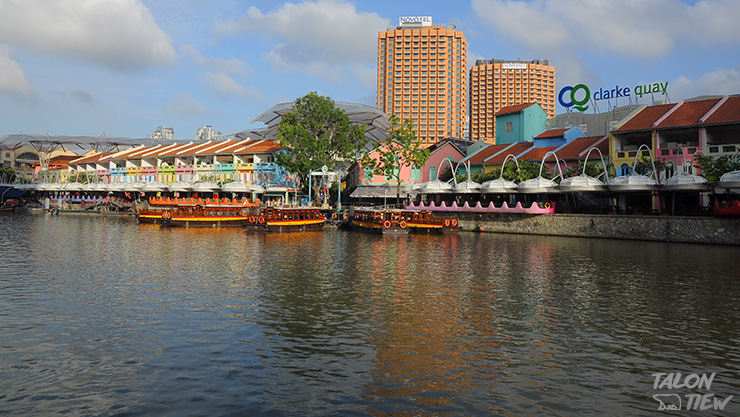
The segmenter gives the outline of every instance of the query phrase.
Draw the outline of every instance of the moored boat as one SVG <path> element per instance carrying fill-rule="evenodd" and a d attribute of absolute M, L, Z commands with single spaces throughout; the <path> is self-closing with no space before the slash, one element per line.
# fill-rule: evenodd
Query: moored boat
<path fill-rule="evenodd" d="M 350 216 L 350 224 L 353 229 L 368 231 L 385 235 L 404 235 L 409 233 L 408 224 L 406 220 L 401 218 L 403 211 L 399 210 L 360 209 L 354 209 Z"/>
<path fill-rule="evenodd" d="M 458 218 L 449 218 L 434 216 L 432 212 L 427 210 L 415 211 L 406 210 L 402 212 L 401 216 L 402 220 L 405 220 L 410 231 L 414 233 L 457 233 L 460 229 Z"/>
<path fill-rule="evenodd" d="M 258 216 L 250 215 L 247 220 L 242 223 L 249 230 L 257 231 L 276 232 L 316 230 L 322 229 L 326 221 L 324 215 L 320 212 L 319 208 L 295 207 L 265 207 L 260 210 Z"/>
<path fill-rule="evenodd" d="M 187 227 L 242 227 L 244 222 L 250 218 L 250 214 L 243 208 L 226 205 L 217 205 L 181 204 L 174 208 L 153 210 L 145 209 L 140 209 L 137 216 L 140 223 L 147 223 L 160 224 L 164 226 Z"/>

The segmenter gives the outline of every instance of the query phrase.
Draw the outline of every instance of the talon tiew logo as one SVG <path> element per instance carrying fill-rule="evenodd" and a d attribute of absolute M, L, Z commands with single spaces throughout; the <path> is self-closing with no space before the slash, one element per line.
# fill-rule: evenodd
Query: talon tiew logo
<path fill-rule="evenodd" d="M 560 104 L 567 109 L 572 107 L 577 110 L 582 112 L 587 110 L 589 106 L 584 106 L 591 98 L 591 94 L 589 88 L 584 84 L 579 84 L 573 87 L 567 86 L 561 89 L 558 98 Z M 569 101 L 565 102 L 563 98 L 565 93 L 569 93 Z"/>

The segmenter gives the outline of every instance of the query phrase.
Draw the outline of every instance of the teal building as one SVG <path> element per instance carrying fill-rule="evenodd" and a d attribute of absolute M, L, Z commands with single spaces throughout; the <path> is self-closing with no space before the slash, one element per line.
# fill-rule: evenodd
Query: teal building
<path fill-rule="evenodd" d="M 545 130 L 547 115 L 540 105 L 535 103 L 527 103 L 523 104 L 505 107 L 500 110 L 495 114 L 496 120 L 495 124 L 496 128 L 495 136 L 496 138 L 496 144 L 510 144 L 525 141 L 531 142 L 535 136 Z"/>

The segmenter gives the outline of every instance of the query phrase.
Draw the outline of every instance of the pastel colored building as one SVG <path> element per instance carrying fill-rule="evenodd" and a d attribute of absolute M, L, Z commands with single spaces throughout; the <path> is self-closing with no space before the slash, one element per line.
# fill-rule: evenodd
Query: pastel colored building
<path fill-rule="evenodd" d="M 418 137 L 427 147 L 445 138 L 462 138 L 467 113 L 466 102 L 467 87 L 466 66 L 467 49 L 465 36 L 452 25 L 444 26 L 432 26 L 430 16 L 423 19 L 404 19 L 398 27 L 378 33 L 377 102 L 377 108 L 389 115 L 396 115 L 402 120 L 412 119 Z"/>
<path fill-rule="evenodd" d="M 469 131 L 471 140 L 482 140 L 489 143 L 496 143 L 498 120 L 495 115 L 506 107 L 528 103 L 538 103 L 545 112 L 547 118 L 555 117 L 556 107 L 555 89 L 556 81 L 555 68 L 549 65 L 547 60 L 516 60 L 489 59 L 476 61 L 469 71 L 469 84 L 470 88 L 469 97 L 470 118 Z"/>
<path fill-rule="evenodd" d="M 661 160 L 667 164 L 667 176 L 671 175 L 676 164 L 683 164 L 685 151 L 687 161 L 700 150 L 705 155 L 715 157 L 735 154 L 740 151 L 740 95 L 704 98 L 682 101 L 678 103 L 653 106 L 644 106 L 627 119 L 610 135 L 610 152 L 616 161 L 618 174 L 625 175 L 630 173 L 640 145 L 646 145 L 650 152 L 644 149 L 640 153 L 640 157 L 652 154 L 654 159 Z M 691 170 L 690 163 L 686 166 Z"/>
<path fill-rule="evenodd" d="M 541 107 L 535 103 L 527 103 L 518 105 L 505 107 L 496 113 L 497 126 L 495 144 L 508 144 L 525 141 L 532 141 L 534 136 L 545 130 L 545 122 L 547 115 Z"/>

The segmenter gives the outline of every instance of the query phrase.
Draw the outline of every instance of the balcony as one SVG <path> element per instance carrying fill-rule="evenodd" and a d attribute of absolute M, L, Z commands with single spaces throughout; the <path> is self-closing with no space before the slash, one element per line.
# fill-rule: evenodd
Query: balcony
<path fill-rule="evenodd" d="M 705 151 L 707 156 L 715 157 L 728 155 L 735 154 L 740 152 L 740 144 L 719 144 L 717 145 L 707 145 Z"/>

